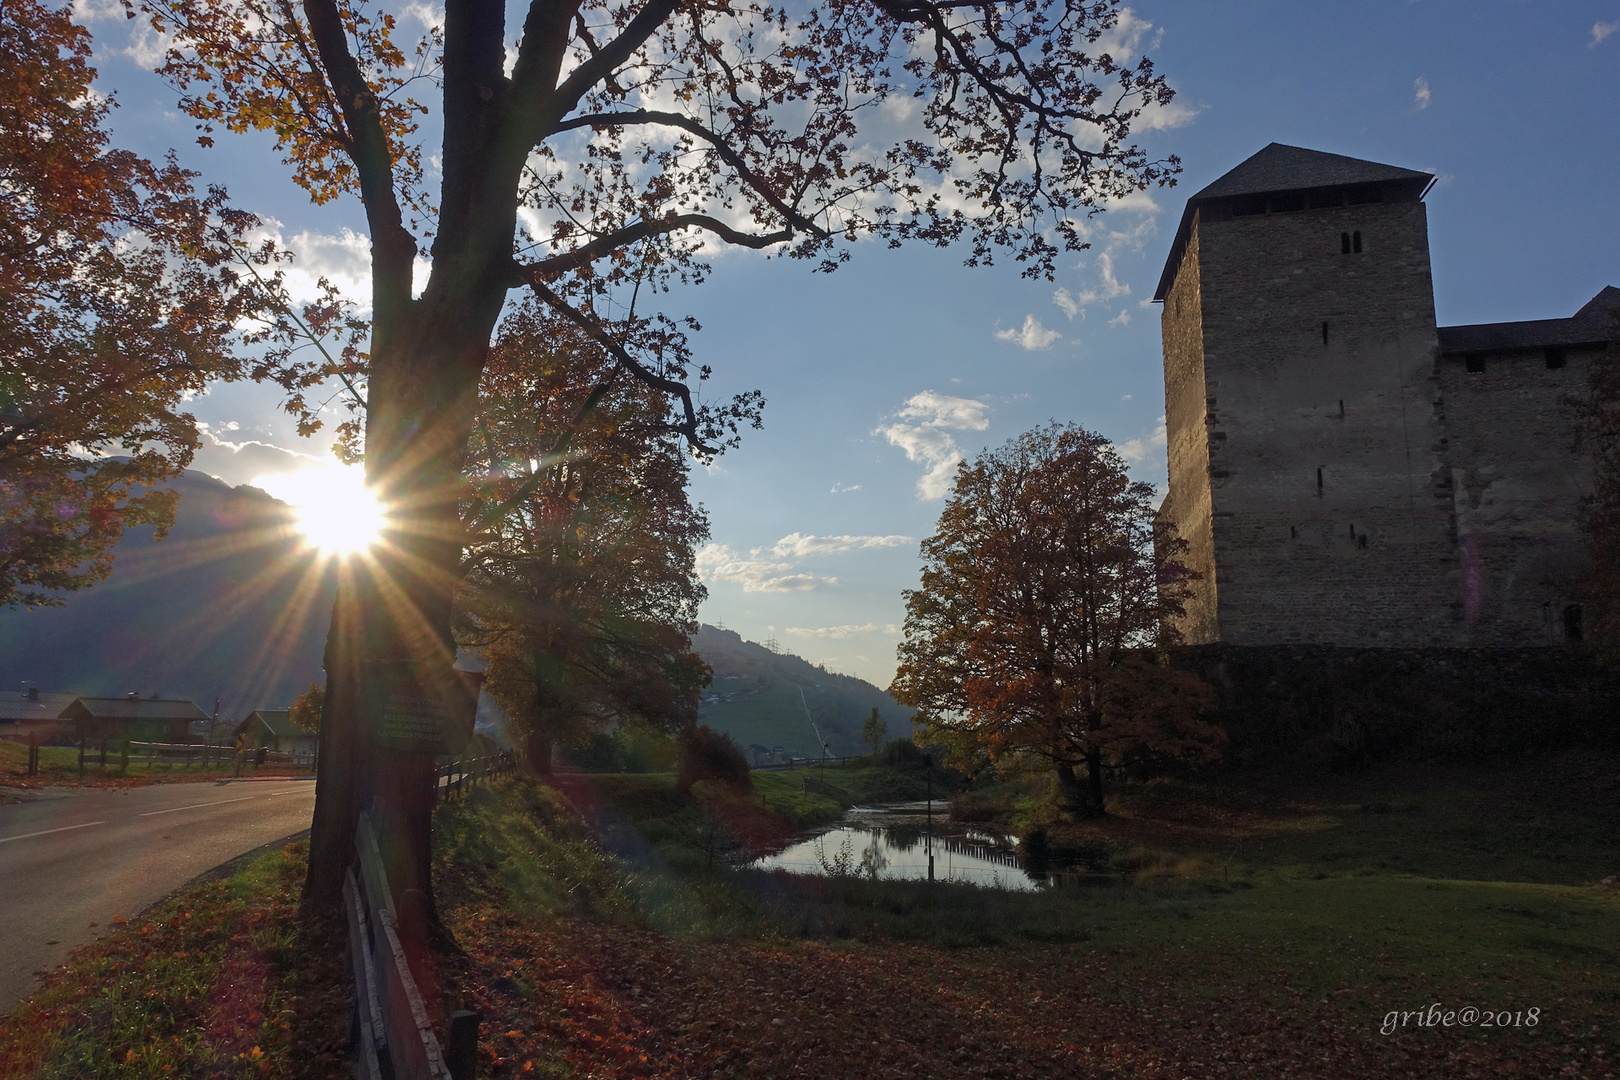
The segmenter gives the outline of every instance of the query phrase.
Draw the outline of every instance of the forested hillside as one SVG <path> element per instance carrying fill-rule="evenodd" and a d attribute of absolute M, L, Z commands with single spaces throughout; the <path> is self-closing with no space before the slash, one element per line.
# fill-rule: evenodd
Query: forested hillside
<path fill-rule="evenodd" d="M 695 650 L 714 668 L 714 683 L 704 695 L 699 721 L 730 735 L 741 746 L 781 747 L 792 755 L 817 756 L 816 726 L 835 755 L 864 753 L 861 728 L 875 706 L 888 724 L 888 738 L 911 736 L 910 712 L 873 684 L 854 677 L 833 673 L 790 654 L 774 653 L 761 644 L 744 640 L 734 631 L 703 625 L 693 642 Z"/>
<path fill-rule="evenodd" d="M 248 485 L 234 488 L 206 474 L 190 471 L 168 484 L 181 495 L 176 522 L 167 539 L 154 543 L 150 526 L 130 530 L 118 545 L 110 578 L 64 597 L 64 606 L 32 610 L 0 609 L 0 686 L 14 691 L 26 683 L 44 691 L 95 695 L 152 694 L 193 699 L 208 712 L 219 697 L 222 717 L 240 717 L 256 708 L 285 708 L 297 693 L 321 677 L 321 660 L 335 587 L 334 573 L 299 539 L 287 505 Z"/>

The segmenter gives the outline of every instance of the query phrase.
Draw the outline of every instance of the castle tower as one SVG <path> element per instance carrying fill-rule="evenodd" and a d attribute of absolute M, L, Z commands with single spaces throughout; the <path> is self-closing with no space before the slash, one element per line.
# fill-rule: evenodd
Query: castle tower
<path fill-rule="evenodd" d="M 1456 598 L 1451 478 L 1439 408 L 1438 347 L 1423 196 L 1434 178 L 1426 173 L 1273 143 L 1188 199 L 1155 299 L 1162 302 L 1170 492 L 1161 511 L 1189 543 L 1188 563 L 1203 575 L 1181 628 L 1188 643 L 1407 646 L 1459 644 L 1463 616 Z"/>

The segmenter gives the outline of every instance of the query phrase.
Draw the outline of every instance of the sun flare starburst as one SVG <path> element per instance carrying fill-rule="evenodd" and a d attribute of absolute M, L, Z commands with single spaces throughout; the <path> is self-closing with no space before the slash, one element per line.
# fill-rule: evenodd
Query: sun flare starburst
<path fill-rule="evenodd" d="M 295 509 L 298 527 L 308 543 L 328 556 L 343 557 L 362 553 L 378 542 L 386 520 L 385 509 L 366 485 L 363 467 L 333 464 L 304 470 L 297 473 L 263 477 L 253 483 Z"/>

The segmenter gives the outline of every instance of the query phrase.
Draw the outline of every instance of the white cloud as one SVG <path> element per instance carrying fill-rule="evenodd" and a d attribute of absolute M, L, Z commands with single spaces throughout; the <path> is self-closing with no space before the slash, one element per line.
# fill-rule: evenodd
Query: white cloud
<path fill-rule="evenodd" d="M 424 30 L 430 30 L 436 28 L 442 31 L 445 25 L 445 11 L 442 5 L 422 2 L 418 0 L 407 3 L 402 10 L 402 14 L 419 22 Z"/>
<path fill-rule="evenodd" d="M 889 443 L 902 449 L 910 461 L 923 463 L 928 469 L 918 482 L 919 496 L 926 500 L 941 499 L 948 493 L 957 464 L 964 459 L 948 429 L 981 431 L 988 427 L 985 403 L 974 399 L 957 398 L 926 391 L 913 396 L 896 414 L 899 418 L 922 421 L 916 424 L 896 423 L 876 429 Z"/>
<path fill-rule="evenodd" d="M 1591 39 L 1589 43 L 1589 48 L 1594 48 L 1620 28 L 1620 21 L 1604 23 L 1600 21 L 1593 24 L 1591 31 Z"/>
<path fill-rule="evenodd" d="M 779 540 L 772 548 L 772 554 L 778 558 L 802 558 L 812 555 L 838 554 L 858 549 L 880 547 L 897 547 L 917 542 L 914 537 L 899 535 L 873 536 L 854 536 L 848 535 L 819 537 L 795 532 Z"/>
<path fill-rule="evenodd" d="M 1131 315 L 1128 309 L 1122 308 L 1117 316 L 1108 320 L 1108 325 L 1113 326 L 1122 326 L 1129 325 L 1131 319 Z"/>
<path fill-rule="evenodd" d="M 1062 286 L 1053 293 L 1053 301 L 1071 321 L 1077 316 L 1083 317 L 1087 308 L 1094 304 L 1108 302 L 1131 293 L 1131 287 L 1117 279 L 1112 251 L 1123 244 L 1139 246 L 1130 242 L 1137 230 L 1130 233 L 1110 234 L 1107 242 L 1108 246 L 1098 254 L 1096 262 L 1098 282 L 1095 286 L 1072 293 Z"/>
<path fill-rule="evenodd" d="M 1417 110 L 1427 109 L 1431 103 L 1432 95 L 1431 89 L 1425 77 L 1419 77 L 1414 82 L 1414 105 Z"/>
<path fill-rule="evenodd" d="M 1036 351 L 1048 349 L 1053 342 L 1060 338 L 1061 334 L 1042 325 L 1033 314 L 1027 314 L 1021 329 L 1010 329 L 995 331 L 996 338 L 1017 344 L 1027 350 Z"/>
<path fill-rule="evenodd" d="M 896 415 L 903 418 L 923 420 L 923 426 L 935 428 L 950 428 L 962 430 L 985 430 L 988 426 L 985 403 L 978 400 L 938 394 L 932 391 L 925 391 L 911 397 Z"/>
<path fill-rule="evenodd" d="M 786 627 L 784 633 L 796 636 L 813 638 L 842 640 L 856 634 L 877 632 L 879 628 L 873 622 L 859 625 L 847 625 L 813 628 Z"/>
<path fill-rule="evenodd" d="M 1133 464 L 1140 463 L 1167 446 L 1167 430 L 1165 417 L 1161 416 L 1154 431 L 1148 437 L 1137 437 L 1115 445 L 1115 449 L 1124 459 Z"/>
<path fill-rule="evenodd" d="M 762 557 L 764 549 L 756 548 L 743 555 L 726 545 L 710 543 L 697 552 L 695 561 L 698 574 L 707 582 L 723 581 L 741 584 L 744 592 L 786 592 L 811 590 L 821 586 L 837 584 L 837 578 L 798 572 L 792 563 L 768 560 Z"/>
<path fill-rule="evenodd" d="M 862 485 L 858 484 L 850 485 L 845 485 L 835 482 L 829 492 L 834 494 L 847 493 L 861 490 Z"/>
<path fill-rule="evenodd" d="M 333 460 L 287 449 L 257 440 L 247 439 L 236 443 L 220 438 L 208 424 L 199 422 L 198 427 L 202 439 L 190 468 L 206 473 L 234 486 L 249 483 L 266 476 L 299 473 L 311 468 L 329 467 L 334 464 Z M 240 424 L 232 422 L 218 426 L 221 431 L 239 431 Z"/>

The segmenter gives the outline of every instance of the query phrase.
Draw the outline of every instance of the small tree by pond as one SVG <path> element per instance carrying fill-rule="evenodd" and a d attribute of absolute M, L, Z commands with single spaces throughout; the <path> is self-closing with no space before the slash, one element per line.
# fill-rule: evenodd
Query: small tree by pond
<path fill-rule="evenodd" d="M 1065 812 L 1101 817 L 1105 767 L 1208 760 L 1217 755 L 1225 733 L 1200 717 L 1213 701 L 1211 691 L 1197 676 L 1165 666 L 1156 651 L 1175 641 L 1171 620 L 1182 608 L 1192 574 L 1179 560 L 1185 546 L 1169 523 L 1155 520 L 1153 485 L 1129 481 L 1124 461 L 1105 438 L 1075 425 L 1052 425 L 1027 433 L 961 467 L 935 534 L 924 542 L 922 587 L 906 591 L 907 615 L 898 671 L 890 691 L 901 703 L 918 709 L 923 738 L 946 747 L 953 764 L 1018 754 L 1046 759 L 1054 770 Z"/>

